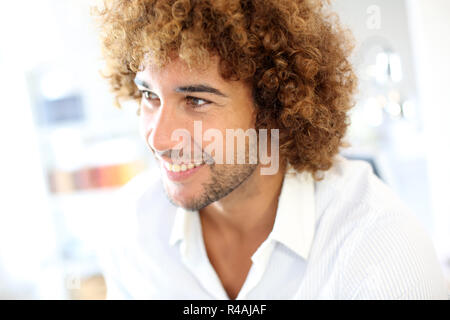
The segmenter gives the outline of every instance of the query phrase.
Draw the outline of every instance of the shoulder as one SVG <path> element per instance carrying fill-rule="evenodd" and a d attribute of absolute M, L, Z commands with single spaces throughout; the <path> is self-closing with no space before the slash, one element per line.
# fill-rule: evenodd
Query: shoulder
<path fill-rule="evenodd" d="M 104 215 L 104 220 L 102 223 L 101 238 L 99 242 L 99 252 L 102 254 L 110 254 L 114 251 L 117 252 L 134 241 L 136 236 L 136 230 L 138 223 L 138 215 L 139 209 L 144 203 L 157 201 L 157 193 L 158 187 L 157 176 L 154 170 L 150 169 L 138 174 L 123 186 L 112 192 L 103 205 Z"/>
<path fill-rule="evenodd" d="M 339 273 L 336 290 L 341 297 L 350 298 L 386 299 L 407 298 L 447 298 L 445 283 L 431 240 L 415 216 L 390 188 L 374 175 L 370 165 L 362 161 L 349 160 L 339 157 L 333 167 L 325 174 L 324 179 L 316 184 L 318 216 L 317 224 L 320 236 L 325 238 L 337 257 L 335 262 Z"/>
<path fill-rule="evenodd" d="M 341 275 L 339 286 L 339 292 L 343 297 L 362 299 L 447 299 L 446 283 L 431 240 L 423 228 L 412 215 L 402 215 L 389 212 L 368 224 L 352 237 L 352 243 L 347 244 L 340 268 Z"/>
<path fill-rule="evenodd" d="M 119 189 L 113 194 L 107 207 L 110 211 L 110 220 L 107 227 L 114 233 L 113 237 L 121 241 L 127 241 L 119 235 L 123 235 L 128 239 L 137 240 L 135 239 L 143 229 L 151 232 L 156 229 L 170 226 L 171 212 L 174 212 L 175 208 L 168 200 L 165 194 L 164 189 L 159 170 L 156 168 L 151 168 L 133 177 L 126 185 Z"/>
<path fill-rule="evenodd" d="M 349 160 L 340 156 L 336 160 L 332 168 L 324 173 L 323 179 L 315 183 L 315 190 L 318 219 L 334 219 L 340 223 L 344 220 L 351 220 L 355 223 L 369 223 L 384 216 L 407 216 L 411 215 L 410 210 L 400 199 L 391 188 L 384 183 L 373 173 L 372 168 L 367 162 L 359 160 Z"/>
<path fill-rule="evenodd" d="M 360 160 L 350 160 L 338 155 L 333 165 L 328 171 L 324 172 L 323 179 L 317 182 L 315 186 L 319 197 L 325 198 L 330 201 L 332 200 L 355 205 L 369 205 L 381 208 L 388 206 L 395 207 L 400 210 L 406 209 L 404 205 L 389 187 L 388 187 L 374 174 L 371 166 L 368 162 Z M 383 201 L 379 201 L 381 198 Z"/>
<path fill-rule="evenodd" d="M 349 160 L 339 156 L 330 170 L 325 172 L 322 180 L 316 182 L 314 187 L 315 191 L 316 213 L 316 223 L 323 228 L 325 228 L 334 234 L 348 233 L 355 233 L 354 230 L 361 230 L 372 224 L 376 221 L 385 218 L 391 219 L 411 216 L 410 210 L 406 206 L 389 187 L 382 182 L 373 172 L 371 167 L 366 161 L 353 160 Z"/>
<path fill-rule="evenodd" d="M 137 175 L 112 195 L 109 202 L 105 206 L 108 218 L 104 222 L 101 234 L 102 238 L 97 249 L 97 256 L 100 268 L 106 282 L 108 298 L 116 298 L 120 299 L 133 297 L 133 293 L 129 291 L 139 279 L 135 277 L 140 271 L 139 260 L 143 253 L 150 258 L 166 247 L 160 244 L 168 242 L 168 235 L 171 225 L 173 208 L 165 196 L 159 171 L 155 169 L 149 169 Z"/>
<path fill-rule="evenodd" d="M 108 227 L 113 228 L 119 228 L 123 229 L 127 228 L 131 228 L 136 221 L 138 211 L 144 205 L 161 201 L 160 197 L 161 191 L 160 192 L 161 185 L 156 171 L 153 169 L 148 169 L 138 174 L 122 187 L 113 192 L 109 200 L 105 205 L 109 213 L 109 222 Z"/>

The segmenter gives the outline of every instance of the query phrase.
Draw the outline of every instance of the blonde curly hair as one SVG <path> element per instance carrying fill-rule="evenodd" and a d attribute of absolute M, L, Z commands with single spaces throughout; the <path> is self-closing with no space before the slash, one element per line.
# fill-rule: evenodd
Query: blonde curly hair
<path fill-rule="evenodd" d="M 100 24 L 102 49 L 107 68 L 104 74 L 108 80 L 117 102 L 123 98 L 140 99 L 140 94 L 133 81 L 136 74 L 147 61 L 162 65 L 169 62 L 174 51 L 189 65 L 201 66 L 212 54 L 220 57 L 220 73 L 224 79 L 243 80 L 251 85 L 255 104 L 258 108 L 256 128 L 279 129 L 280 139 L 280 155 L 297 171 L 309 171 L 317 178 L 317 172 L 328 170 L 340 148 L 349 123 L 348 111 L 354 104 L 353 97 L 357 81 L 349 58 L 353 45 L 349 31 L 342 28 L 336 15 L 329 10 L 329 3 L 316 0 L 113 0 L 105 2 L 104 8 L 97 12 Z"/>

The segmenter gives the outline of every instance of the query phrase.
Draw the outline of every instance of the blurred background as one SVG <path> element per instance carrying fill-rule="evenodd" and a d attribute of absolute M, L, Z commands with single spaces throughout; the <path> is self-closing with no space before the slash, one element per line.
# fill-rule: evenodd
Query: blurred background
<path fill-rule="evenodd" d="M 0 87 L 2 106 L 0 116 L 0 299 L 102 299 L 105 295 L 105 287 L 95 253 L 108 213 L 104 206 L 115 191 L 135 175 L 151 165 L 151 156 L 138 136 L 136 105 L 128 104 L 121 110 L 114 107 L 112 97 L 99 73 L 102 66 L 96 29 L 89 8 L 97 3 L 91 0 L 17 0 L 0 2 Z M 419 219 L 432 239 L 446 276 L 450 280 L 450 205 L 447 194 L 450 189 L 450 80 L 450 1 L 443 0 L 333 0 L 333 5 L 341 20 L 353 33 L 357 44 L 352 58 L 360 80 L 356 106 L 351 113 L 352 124 L 347 138 L 353 147 L 343 151 L 344 156 L 366 160 L 371 163 L 376 174 L 393 188 Z"/>

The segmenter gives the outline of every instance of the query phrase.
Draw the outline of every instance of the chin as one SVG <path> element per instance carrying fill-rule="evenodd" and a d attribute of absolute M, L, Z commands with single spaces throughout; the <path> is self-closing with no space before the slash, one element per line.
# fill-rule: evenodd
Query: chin
<path fill-rule="evenodd" d="M 201 194 L 201 187 L 192 186 L 190 185 L 176 184 L 167 180 L 164 184 L 164 188 L 167 196 L 170 202 L 176 206 L 184 208 L 190 210 L 195 202 L 197 197 Z"/>

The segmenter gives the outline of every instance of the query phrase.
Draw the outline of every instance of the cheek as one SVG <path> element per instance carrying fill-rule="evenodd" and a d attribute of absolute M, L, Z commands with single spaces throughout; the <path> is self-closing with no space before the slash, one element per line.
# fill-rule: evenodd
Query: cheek
<path fill-rule="evenodd" d="M 141 113 L 139 117 L 139 132 L 141 137 L 146 141 L 152 129 L 152 117 L 146 112 L 141 109 Z"/>

